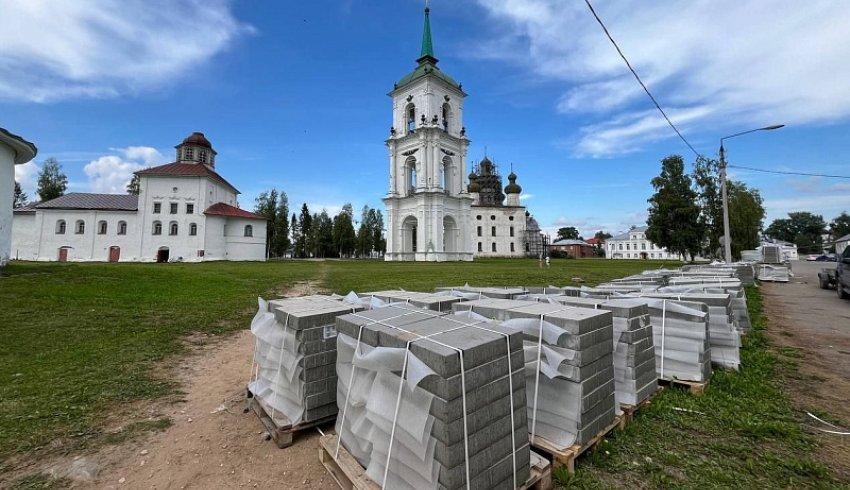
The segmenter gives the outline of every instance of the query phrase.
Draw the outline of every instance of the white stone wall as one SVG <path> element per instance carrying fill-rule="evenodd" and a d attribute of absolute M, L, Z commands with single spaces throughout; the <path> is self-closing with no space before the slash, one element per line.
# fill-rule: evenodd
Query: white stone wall
<path fill-rule="evenodd" d="M 472 217 L 472 239 L 476 257 L 521 257 L 525 255 L 524 241 L 525 233 L 525 207 L 492 207 L 474 206 L 471 211 Z M 512 237 L 510 231 L 512 226 L 514 232 Z M 493 236 L 493 227 L 497 233 Z M 492 251 L 494 243 L 496 250 Z M 479 226 L 481 233 L 479 237 Z"/>
<path fill-rule="evenodd" d="M 226 249 L 225 254 L 227 260 L 240 261 L 260 261 L 265 260 L 266 226 L 266 221 L 230 217 L 226 219 L 224 240 Z M 251 226 L 252 232 L 252 236 L 245 236 L 245 226 Z"/>
<path fill-rule="evenodd" d="M 67 261 L 109 261 L 109 247 L 120 247 L 120 261 L 138 261 L 138 237 L 135 233 L 136 212 L 81 210 L 40 210 L 35 213 L 15 213 L 13 230 L 13 244 L 14 256 L 22 260 L 47 261 L 55 261 L 59 259 L 59 249 L 67 248 Z M 118 224 L 121 220 L 127 222 L 127 235 L 118 235 Z M 101 220 L 107 223 L 106 234 L 99 233 L 98 224 Z M 65 234 L 57 233 L 59 221 L 65 221 Z M 83 233 L 78 233 L 77 224 L 81 220 L 84 224 Z"/>
<path fill-rule="evenodd" d="M 4 264 L 8 259 L 10 255 L 12 227 L 12 204 L 14 193 L 14 160 L 16 153 L 9 147 L 0 142 L 0 264 Z"/>

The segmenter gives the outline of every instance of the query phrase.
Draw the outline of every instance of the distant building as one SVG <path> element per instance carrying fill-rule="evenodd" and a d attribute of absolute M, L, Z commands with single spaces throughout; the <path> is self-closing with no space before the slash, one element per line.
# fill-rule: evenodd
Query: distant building
<path fill-rule="evenodd" d="M 37 148 L 31 143 L 20 137 L 9 132 L 5 128 L 0 128 L 0 266 L 4 265 L 10 256 L 13 219 L 13 213 L 12 209 L 14 196 L 15 174 L 14 166 L 33 160 L 37 152 Z"/>
<path fill-rule="evenodd" d="M 547 247 L 550 253 L 553 252 L 560 252 L 569 255 L 570 257 L 577 258 L 593 257 L 597 256 L 595 246 L 582 240 L 565 239 L 563 240 L 559 240 L 554 242 Z"/>
<path fill-rule="evenodd" d="M 139 171 L 140 195 L 71 193 L 55 199 L 15 210 L 12 235 L 12 256 L 23 260 L 52 261 L 166 262 L 171 261 L 199 262 L 213 260 L 266 260 L 266 218 L 237 207 L 238 190 L 215 171 L 216 152 L 203 134 L 195 132 L 177 145 L 175 162 Z"/>
<path fill-rule="evenodd" d="M 785 260 L 799 260 L 798 250 L 796 244 L 791 243 L 780 240 L 770 239 L 762 241 L 761 246 L 776 246 L 780 247 L 781 252 Z"/>
<path fill-rule="evenodd" d="M 643 226 L 634 228 L 625 233 L 609 238 L 605 243 L 606 257 L 610 259 L 616 259 L 683 260 L 680 255 L 671 253 L 664 248 L 656 245 L 646 238 L 646 231 L 648 227 Z"/>
<path fill-rule="evenodd" d="M 472 240 L 476 244 L 475 257 L 538 257 L 542 249 L 542 236 L 536 221 L 530 226 L 533 219 L 525 207 L 520 205 L 520 195 L 523 189 L 516 183 L 517 177 L 512 171 L 508 176 L 509 184 L 502 189 L 502 178 L 495 164 L 486 155 L 470 173 L 467 191 L 472 198 L 473 232 Z"/>

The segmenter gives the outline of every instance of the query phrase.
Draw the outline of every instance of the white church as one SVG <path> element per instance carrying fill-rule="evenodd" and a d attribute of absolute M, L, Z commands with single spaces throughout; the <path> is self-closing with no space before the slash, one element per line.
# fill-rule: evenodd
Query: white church
<path fill-rule="evenodd" d="M 139 171 L 139 195 L 117 194 L 70 193 L 55 199 L 14 210 L 10 258 L 37 261 L 168 262 L 175 261 L 196 262 L 218 260 L 245 261 L 261 261 L 266 259 L 266 221 L 264 217 L 239 208 L 236 201 L 239 191 L 216 171 L 216 152 L 203 133 L 195 132 L 177 145 L 175 162 Z"/>
<path fill-rule="evenodd" d="M 390 189 L 384 200 L 388 223 L 386 261 L 471 261 L 475 256 L 508 257 L 536 256 L 541 250 L 539 228 L 519 201 L 520 188 L 513 173 L 509 176 L 510 183 L 502 194 L 501 178 L 495 171 L 495 165 L 485 156 L 466 184 L 467 152 L 470 143 L 463 125 L 463 101 L 466 95 L 461 85 L 437 67 L 438 60 L 434 56 L 430 25 L 430 9 L 426 7 L 421 53 L 415 69 L 400 80 L 389 94 L 393 103 L 393 123 L 386 144 L 389 150 L 390 166 Z"/>

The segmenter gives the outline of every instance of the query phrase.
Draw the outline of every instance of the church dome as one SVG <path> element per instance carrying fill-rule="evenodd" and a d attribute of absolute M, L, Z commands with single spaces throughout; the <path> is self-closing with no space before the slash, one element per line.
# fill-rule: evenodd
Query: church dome
<path fill-rule="evenodd" d="M 489 175 L 493 173 L 493 164 L 491 160 L 486 156 L 479 162 L 480 171 L 482 175 Z"/>
<path fill-rule="evenodd" d="M 516 182 L 517 176 L 512 172 L 508 175 L 509 184 L 505 188 L 505 194 L 519 194 L 522 192 L 522 188 Z"/>
<path fill-rule="evenodd" d="M 199 132 L 193 132 L 190 136 L 186 137 L 181 144 L 189 144 L 208 148 L 212 148 L 211 144 L 204 135 L 203 133 Z"/>

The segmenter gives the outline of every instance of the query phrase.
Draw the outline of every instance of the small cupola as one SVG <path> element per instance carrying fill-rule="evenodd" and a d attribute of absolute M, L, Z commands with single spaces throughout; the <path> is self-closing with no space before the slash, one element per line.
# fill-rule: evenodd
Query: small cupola
<path fill-rule="evenodd" d="M 511 172 L 508 177 L 509 183 L 505 188 L 505 194 L 519 194 L 522 192 L 522 188 L 516 182 L 517 177 L 515 173 Z"/>
<path fill-rule="evenodd" d="M 477 180 L 477 175 L 473 172 L 469 174 L 469 183 L 466 190 L 470 193 L 476 193 L 480 192 L 480 186 Z"/>
<path fill-rule="evenodd" d="M 203 133 L 199 132 L 194 132 L 184 139 L 182 143 L 176 146 L 176 161 L 179 163 L 186 163 L 203 164 L 213 169 L 215 168 L 215 157 L 217 153 Z"/>

